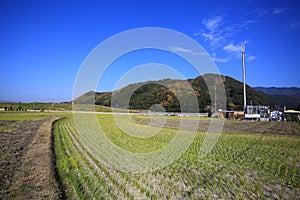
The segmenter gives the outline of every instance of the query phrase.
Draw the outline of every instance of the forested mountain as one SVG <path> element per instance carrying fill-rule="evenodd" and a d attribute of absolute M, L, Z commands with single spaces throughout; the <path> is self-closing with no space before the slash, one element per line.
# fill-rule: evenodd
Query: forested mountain
<path fill-rule="evenodd" d="M 289 96 L 293 97 L 297 97 L 300 98 L 300 88 L 296 87 L 254 87 L 254 89 L 255 89 L 266 94 L 281 95 Z"/>
<path fill-rule="evenodd" d="M 96 92 L 89 92 L 74 100 L 75 103 L 91 103 L 95 97 L 95 104 L 99 105 L 110 106 L 113 104 L 113 107 L 131 109 L 150 109 L 151 105 L 158 104 L 162 106 L 167 110 L 175 112 L 181 110 L 180 105 L 180 98 L 184 98 L 188 99 L 191 97 L 197 98 L 200 112 L 208 111 L 209 108 L 214 100 L 213 93 L 211 100 L 208 87 L 213 87 L 217 84 L 222 84 L 223 81 L 225 87 L 227 100 L 227 109 L 242 110 L 243 106 L 243 84 L 240 82 L 230 77 L 211 74 L 205 74 L 207 75 L 197 77 L 193 79 L 188 79 L 187 81 L 179 80 L 166 79 L 158 81 L 151 81 L 131 84 L 117 91 L 100 93 Z M 276 97 L 265 94 L 254 89 L 247 85 L 247 103 L 255 105 L 270 105 L 274 107 L 277 105 L 283 106 L 282 101 L 283 96 L 278 95 Z M 291 100 L 289 106 L 297 107 L 297 101 Z M 220 87 L 218 85 L 216 88 L 218 95 Z M 189 89 L 189 83 L 195 91 Z M 216 97 L 218 102 L 220 100 Z"/>
<path fill-rule="evenodd" d="M 300 110 L 300 88 L 294 87 L 284 87 L 286 88 L 280 87 L 282 88 L 274 87 L 257 87 L 253 88 L 265 94 L 271 101 L 274 105 L 285 106 L 290 109 L 293 109 Z"/>

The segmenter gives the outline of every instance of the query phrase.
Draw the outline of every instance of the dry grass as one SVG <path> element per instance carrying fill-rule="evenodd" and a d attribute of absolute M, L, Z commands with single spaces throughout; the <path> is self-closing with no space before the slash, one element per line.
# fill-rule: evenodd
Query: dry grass
<path fill-rule="evenodd" d="M 60 118 L 53 117 L 48 120 L 42 124 L 36 133 L 31 144 L 30 143 L 29 149 L 26 153 L 21 169 L 17 174 L 18 179 L 16 181 L 10 188 L 10 193 L 8 197 L 14 199 L 59 199 L 58 185 L 55 180 L 52 165 L 51 139 L 52 127 L 53 122 Z"/>

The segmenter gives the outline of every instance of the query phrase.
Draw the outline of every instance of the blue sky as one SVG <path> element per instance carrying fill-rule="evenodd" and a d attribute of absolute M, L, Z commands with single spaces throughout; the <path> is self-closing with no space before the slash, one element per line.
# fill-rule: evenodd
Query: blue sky
<path fill-rule="evenodd" d="M 296 1 L 200 1 L 156 1 L 62 1 L 22 1 L 9 0 L 0 2 L 0 44 L 0 66 L 1 70 L 0 89 L 0 100 L 21 101 L 68 101 L 72 99 L 73 86 L 77 73 L 86 56 L 101 42 L 114 35 L 126 30 L 143 27 L 161 27 L 175 30 L 187 35 L 203 46 L 213 59 L 221 73 L 232 77 L 238 80 L 242 80 L 240 47 L 242 43 L 246 43 L 246 55 L 247 83 L 251 86 L 271 86 L 284 87 L 295 86 L 300 87 L 300 53 L 299 49 L 300 41 L 300 2 Z M 97 89 L 103 91 L 112 90 L 120 77 L 134 66 L 154 62 L 169 65 L 175 68 L 187 78 L 193 78 L 199 75 L 189 64 L 175 56 L 152 50 L 147 50 L 123 57 L 115 61 L 102 78 Z M 168 77 L 158 73 L 156 77 Z M 188 49 L 181 49 L 177 47 L 177 51 L 183 51 Z"/>

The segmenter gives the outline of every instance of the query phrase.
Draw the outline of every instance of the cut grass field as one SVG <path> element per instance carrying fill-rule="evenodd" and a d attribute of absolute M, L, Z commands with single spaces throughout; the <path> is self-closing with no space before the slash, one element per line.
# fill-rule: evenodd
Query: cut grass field
<path fill-rule="evenodd" d="M 108 166 L 102 162 L 99 156 L 104 153 L 108 153 L 107 160 L 111 157 L 109 149 L 100 149 L 99 134 L 92 126 L 87 126 L 88 135 L 81 134 L 76 128 L 71 113 L 17 112 L 0 112 L 1 156 L 7 155 L 1 161 L 1 193 L 2 197 L 10 191 L 15 191 L 14 195 L 25 194 L 20 197 L 29 194 L 31 189 L 36 189 L 40 187 L 21 187 L 21 193 L 17 186 L 12 190 L 7 190 L 14 182 L 25 176 L 14 175 L 17 170 L 25 169 L 27 175 L 31 173 L 39 174 L 33 170 L 38 168 L 38 165 L 31 168 L 22 167 L 24 162 L 23 158 L 27 156 L 32 158 L 29 148 L 31 142 L 39 127 L 38 122 L 55 115 L 64 118 L 56 122 L 53 127 L 54 135 L 53 141 L 56 158 L 56 167 L 64 192 L 65 197 L 69 199 L 217 199 L 300 199 L 300 124 L 287 122 L 271 122 L 225 121 L 224 131 L 212 151 L 206 156 L 201 158 L 198 153 L 206 134 L 205 131 L 210 121 L 206 118 L 200 118 L 199 130 L 187 151 L 178 159 L 164 168 L 146 173 L 130 173 L 120 171 Z M 176 116 L 160 117 L 152 117 L 152 125 L 147 128 L 162 126 L 158 121 L 166 120 L 165 128 L 161 129 L 159 133 L 147 138 L 138 138 L 127 134 L 117 126 L 112 115 L 96 115 L 106 137 L 115 145 L 127 151 L 138 153 L 153 152 L 166 146 L 174 136 L 181 118 Z M 146 116 L 141 117 L 129 116 L 136 128 L 144 127 L 150 122 L 150 118 Z M 193 124 L 197 117 L 184 117 L 181 119 L 186 120 Z M 50 198 L 45 191 L 45 198 Z"/>
<path fill-rule="evenodd" d="M 299 135 L 300 127 L 299 123 L 292 123 L 286 122 L 275 124 L 271 122 L 267 123 L 226 121 L 225 126 L 226 133 L 222 133 L 213 150 L 206 156 L 200 159 L 198 153 L 205 136 L 205 132 L 198 132 L 191 145 L 181 157 L 166 167 L 161 169 L 146 173 L 138 173 L 134 174 L 120 171 L 106 165 L 98 159 L 99 154 L 109 151 L 98 148 L 101 144 L 95 145 L 100 138 L 99 133 L 91 127 L 87 128 L 88 134 L 84 135 L 77 130 L 72 118 L 65 118 L 54 125 L 55 152 L 57 156 L 57 167 L 68 199 L 194 199 L 300 199 L 300 139 Z M 172 123 L 172 118 L 167 118 L 170 128 L 164 128 L 155 136 L 141 139 L 126 135 L 115 123 L 111 115 L 98 115 L 98 119 L 103 131 L 112 143 L 128 151 L 142 153 L 154 151 L 163 147 L 174 137 L 177 118 Z M 138 126 L 145 126 L 140 121 Z M 237 129 L 238 125 L 244 128 Z M 244 132 L 239 133 L 235 129 Z"/>

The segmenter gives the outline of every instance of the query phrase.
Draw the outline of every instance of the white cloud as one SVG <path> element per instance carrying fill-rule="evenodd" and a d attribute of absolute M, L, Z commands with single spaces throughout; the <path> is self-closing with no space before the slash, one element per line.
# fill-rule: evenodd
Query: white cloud
<path fill-rule="evenodd" d="M 247 14 L 248 15 L 253 16 L 257 19 L 261 18 L 271 12 L 270 11 L 270 10 L 258 8 L 257 9 L 249 11 Z"/>
<path fill-rule="evenodd" d="M 231 59 L 227 57 L 228 58 L 222 58 L 212 57 L 212 59 L 214 62 L 218 62 L 225 63 L 229 61 Z"/>
<path fill-rule="evenodd" d="M 290 23 L 290 24 L 289 28 L 292 29 L 296 29 L 300 28 L 300 21 L 298 21 L 294 22 Z"/>
<path fill-rule="evenodd" d="M 235 45 L 230 43 L 230 44 L 227 45 L 223 47 L 223 51 L 224 50 L 228 52 L 241 52 L 241 45 Z"/>
<path fill-rule="evenodd" d="M 217 47 L 220 47 L 227 43 L 230 39 L 231 41 L 234 35 L 235 35 L 243 29 L 246 29 L 250 23 L 251 24 L 258 23 L 259 21 L 257 20 L 249 19 L 233 24 L 228 25 L 228 24 L 224 19 L 224 18 L 220 16 L 216 16 L 211 18 L 202 20 L 202 21 L 203 26 L 204 24 L 205 30 L 199 32 L 194 34 L 194 36 L 201 36 L 205 39 L 204 40 L 209 42 L 211 48 L 214 49 Z"/>
<path fill-rule="evenodd" d="M 203 36 L 207 39 L 212 41 L 213 39 L 214 41 L 214 34 L 212 33 L 203 33 L 202 36 Z"/>
<path fill-rule="evenodd" d="M 280 14 L 284 12 L 286 10 L 284 9 L 280 8 L 282 9 L 275 7 L 273 10 L 273 14 Z"/>
<path fill-rule="evenodd" d="M 204 30 L 194 34 L 194 36 L 202 36 L 205 41 L 209 42 L 210 50 L 215 51 L 220 49 L 224 51 L 228 56 L 224 58 L 219 58 L 213 53 L 212 59 L 217 62 L 227 62 L 234 58 L 239 59 L 241 58 L 241 43 L 248 43 L 248 40 L 239 43 L 235 41 L 236 35 L 240 32 L 248 28 L 250 24 L 255 24 L 260 22 L 260 18 L 271 12 L 268 10 L 256 9 L 249 12 L 246 17 L 249 19 L 246 19 L 243 17 L 234 23 L 230 24 L 221 16 L 217 16 L 209 18 L 204 19 L 201 21 L 204 26 Z M 249 61 L 255 59 L 255 55 L 251 57 L 249 57 Z"/>
<path fill-rule="evenodd" d="M 259 22 L 258 20 L 253 20 L 247 19 L 249 20 L 246 20 L 239 24 L 237 26 L 241 28 L 246 27 L 250 24 L 260 23 Z"/>
<path fill-rule="evenodd" d="M 207 54 L 204 52 L 197 52 L 190 49 L 182 48 L 184 47 L 172 46 L 174 47 L 169 47 L 169 49 L 175 52 L 179 52 L 188 53 L 194 55 L 198 55 Z"/>
<path fill-rule="evenodd" d="M 246 59 L 247 61 L 251 61 L 256 59 L 256 56 L 247 56 Z"/>
<path fill-rule="evenodd" d="M 195 33 L 194 35 L 196 36 L 201 35 L 205 40 L 210 42 L 210 46 L 213 47 L 220 46 L 222 42 L 223 43 L 226 36 L 226 31 L 222 30 L 224 29 L 223 24 L 225 23 L 222 17 L 221 16 L 217 16 L 209 19 L 204 19 L 202 20 L 202 24 L 205 26 L 206 30 L 199 33 Z"/>
<path fill-rule="evenodd" d="M 217 16 L 215 17 L 210 19 L 206 19 L 202 20 L 202 22 L 206 27 L 209 31 L 214 32 L 215 32 L 222 23 L 223 18 L 221 16 Z"/>
<path fill-rule="evenodd" d="M 224 58 L 220 58 L 216 56 L 216 53 L 213 53 L 212 56 L 212 60 L 216 62 L 219 62 L 224 63 L 228 62 L 234 58 L 239 59 L 241 59 L 241 47 L 237 45 L 226 45 L 228 46 L 228 50 L 231 52 L 228 56 Z M 256 59 L 256 56 L 249 55 L 247 56 L 246 54 L 246 61 L 252 61 Z"/>
<path fill-rule="evenodd" d="M 227 52 L 231 57 L 240 58 L 241 56 L 241 44 L 243 43 L 245 44 L 249 41 L 246 41 L 242 42 L 238 44 L 234 44 L 230 43 L 227 45 L 223 47 L 223 50 Z"/>
<path fill-rule="evenodd" d="M 230 58 L 235 57 L 233 58 L 240 59 L 241 57 L 241 44 L 247 44 L 248 42 L 249 41 L 244 41 L 238 44 L 234 44 L 230 43 L 227 45 L 223 47 L 223 50 L 227 52 L 229 54 Z M 255 59 L 256 59 L 256 57 L 251 55 L 248 55 L 248 57 L 246 52 L 246 59 L 247 61 L 251 61 Z M 247 53 L 247 48 L 246 51 Z"/>
<path fill-rule="evenodd" d="M 211 58 L 214 62 L 218 62 L 225 63 L 229 61 L 230 61 L 230 57 L 223 58 L 219 58 L 216 56 L 216 52 L 215 54 L 214 52 Z"/>

